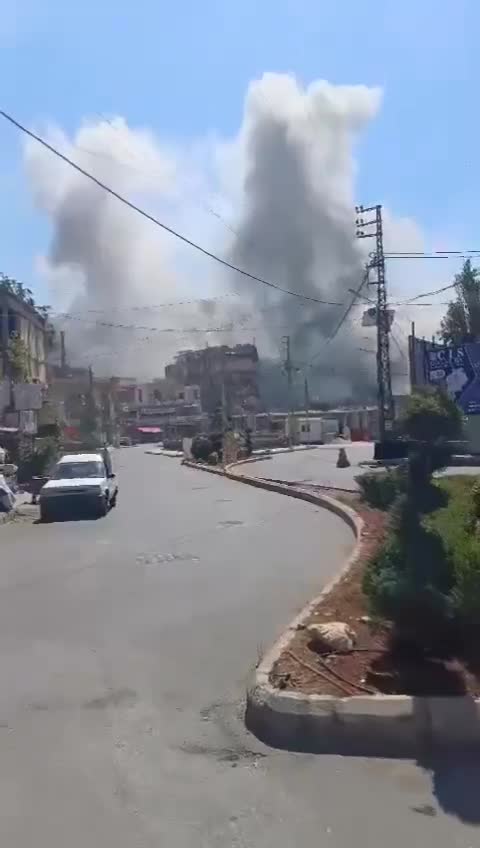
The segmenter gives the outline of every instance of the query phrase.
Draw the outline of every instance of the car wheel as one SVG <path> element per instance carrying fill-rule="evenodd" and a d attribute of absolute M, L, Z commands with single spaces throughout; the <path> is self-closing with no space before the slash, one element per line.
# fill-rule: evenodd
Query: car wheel
<path fill-rule="evenodd" d="M 100 500 L 100 502 L 98 506 L 98 516 L 100 517 L 105 517 L 108 511 L 108 494 L 105 494 Z"/>

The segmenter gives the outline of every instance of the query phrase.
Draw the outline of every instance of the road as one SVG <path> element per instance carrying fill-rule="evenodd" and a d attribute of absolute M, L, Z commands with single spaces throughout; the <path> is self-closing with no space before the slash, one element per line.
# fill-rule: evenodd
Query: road
<path fill-rule="evenodd" d="M 373 460 L 374 443 L 356 442 L 343 445 L 333 444 L 318 447 L 311 450 L 303 450 L 287 453 L 275 454 L 271 460 L 259 461 L 245 467 L 244 471 L 252 476 L 267 477 L 296 482 L 312 483 L 355 491 L 358 487 L 354 478 L 368 469 L 361 467 L 359 463 Z M 350 467 L 340 469 L 336 467 L 339 450 L 344 445 L 350 463 Z"/>
<path fill-rule="evenodd" d="M 359 475 L 373 470 L 362 464 L 373 461 L 374 443 L 363 442 L 345 443 L 346 454 L 351 464 L 348 468 L 336 468 L 340 443 L 321 446 L 311 450 L 274 454 L 272 459 L 260 461 L 244 467 L 241 472 L 251 476 L 262 477 L 288 481 L 315 484 L 328 487 L 357 491 L 358 487 L 355 478 Z M 467 475 L 480 475 L 480 466 L 451 466 L 439 472 L 436 476 Z M 379 473 L 383 470 L 378 468 Z"/>
<path fill-rule="evenodd" d="M 478 844 L 477 765 L 449 763 L 421 765 L 404 761 L 352 759 L 288 753 L 267 748 L 244 729 L 243 698 L 248 673 L 262 648 L 270 643 L 296 611 L 335 570 L 352 545 L 350 533 L 339 520 L 318 508 L 179 466 L 176 460 L 145 455 L 141 449 L 119 451 L 120 497 L 118 507 L 102 520 L 37 525 L 26 519 L 0 527 L 0 843 L 11 848 L 159 848 L 288 848 L 313 844 L 338 848 L 400 848 L 409 843 L 428 848 L 465 848 Z"/>

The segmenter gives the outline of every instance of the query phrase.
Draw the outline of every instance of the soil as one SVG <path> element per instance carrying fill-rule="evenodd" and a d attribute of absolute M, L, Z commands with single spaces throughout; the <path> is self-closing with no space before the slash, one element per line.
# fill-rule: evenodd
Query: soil
<path fill-rule="evenodd" d="M 391 629 L 387 624 L 376 622 L 369 617 L 361 586 L 362 578 L 366 565 L 385 537 L 387 526 L 387 513 L 365 508 L 358 495 L 327 491 L 323 487 L 323 491 L 353 507 L 365 522 L 358 557 L 348 573 L 318 605 L 305 623 L 297 631 L 289 645 L 274 666 L 270 676 L 271 683 L 277 688 L 308 694 L 326 694 L 338 697 L 372 694 L 445 695 L 463 695 L 480 696 L 480 647 L 469 657 L 451 652 L 445 656 L 421 656 L 410 648 L 393 644 Z M 357 637 L 355 649 L 349 654 L 320 654 L 312 645 L 306 627 L 312 623 L 323 623 L 331 621 L 347 622 L 354 630 Z M 311 491 L 316 487 L 301 487 Z"/>

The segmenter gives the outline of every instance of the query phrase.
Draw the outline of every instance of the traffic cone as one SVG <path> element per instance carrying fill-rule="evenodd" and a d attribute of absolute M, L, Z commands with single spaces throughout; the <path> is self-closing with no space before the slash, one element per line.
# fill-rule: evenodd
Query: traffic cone
<path fill-rule="evenodd" d="M 350 462 L 348 459 L 345 448 L 340 448 L 338 457 L 336 465 L 337 468 L 345 468 L 350 466 Z"/>

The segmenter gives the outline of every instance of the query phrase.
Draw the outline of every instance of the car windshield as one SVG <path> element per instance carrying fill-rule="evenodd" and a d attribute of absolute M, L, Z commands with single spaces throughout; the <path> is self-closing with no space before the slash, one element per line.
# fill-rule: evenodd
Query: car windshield
<path fill-rule="evenodd" d="M 61 463 L 57 465 L 52 476 L 53 479 L 95 478 L 102 477 L 106 474 L 103 464 L 99 461 L 80 461 L 78 462 L 69 462 Z"/>

